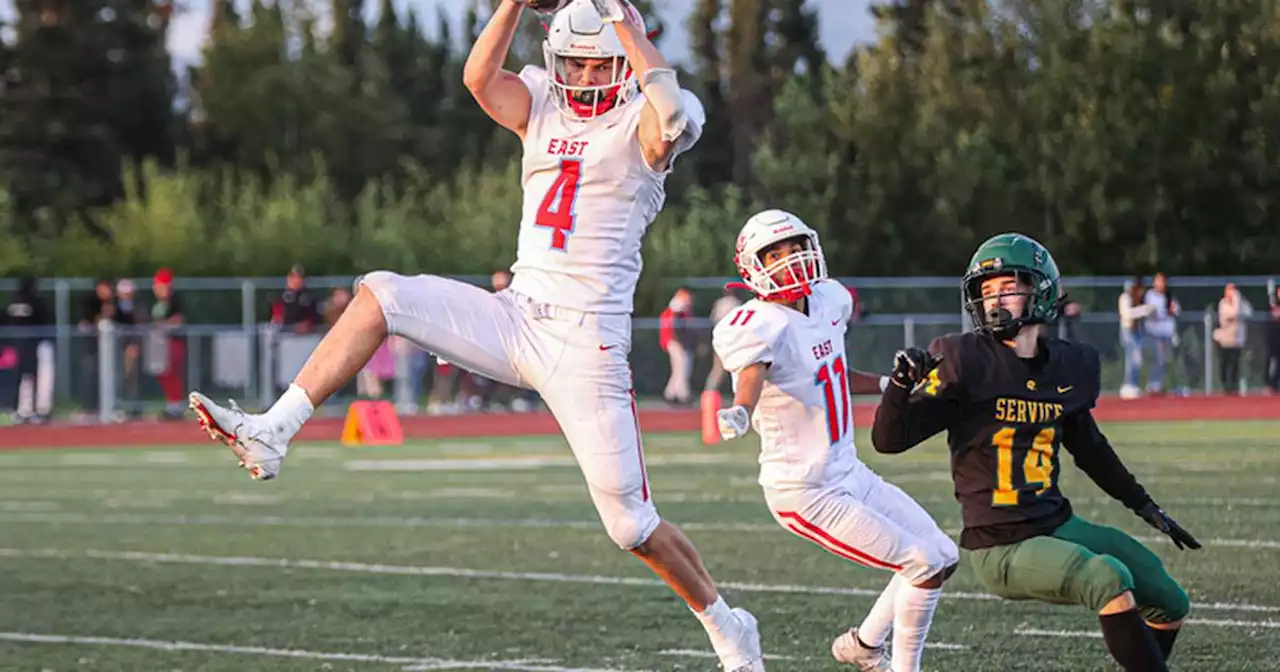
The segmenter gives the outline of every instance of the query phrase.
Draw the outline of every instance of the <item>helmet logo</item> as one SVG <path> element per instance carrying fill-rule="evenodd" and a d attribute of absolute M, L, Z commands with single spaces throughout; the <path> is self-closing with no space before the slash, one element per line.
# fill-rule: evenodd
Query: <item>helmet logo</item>
<path fill-rule="evenodd" d="M 1042 248 L 1038 248 L 1033 252 L 1034 259 L 1037 264 L 1044 264 L 1046 260 L 1046 251 Z"/>

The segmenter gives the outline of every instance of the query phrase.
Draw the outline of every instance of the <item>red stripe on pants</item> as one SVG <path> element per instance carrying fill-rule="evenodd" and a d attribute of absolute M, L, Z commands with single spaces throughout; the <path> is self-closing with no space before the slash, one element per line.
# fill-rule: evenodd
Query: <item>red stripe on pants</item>
<path fill-rule="evenodd" d="M 892 564 L 874 557 L 837 539 L 795 512 L 785 511 L 779 511 L 778 516 L 795 522 L 787 528 L 799 536 L 810 540 L 832 553 L 863 565 L 895 571 L 902 571 L 902 566 Z"/>

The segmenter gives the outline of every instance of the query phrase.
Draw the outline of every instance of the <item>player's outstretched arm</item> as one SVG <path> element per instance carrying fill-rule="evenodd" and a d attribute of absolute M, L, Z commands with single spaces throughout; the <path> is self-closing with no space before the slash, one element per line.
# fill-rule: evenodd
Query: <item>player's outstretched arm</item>
<path fill-rule="evenodd" d="M 856 370 L 850 370 L 849 375 L 850 395 L 863 395 L 882 394 L 890 384 L 890 380 L 888 376 L 884 376 L 864 372 Z"/>
<path fill-rule="evenodd" d="M 758 402 L 762 391 L 768 364 L 758 361 L 737 372 L 737 382 L 733 407 L 719 410 L 717 415 L 718 425 L 723 440 L 730 440 L 745 435 L 750 427 L 750 416 Z"/>
<path fill-rule="evenodd" d="M 489 21 L 477 39 L 465 63 L 463 76 L 464 84 L 484 111 L 497 123 L 515 133 L 523 140 L 531 107 L 531 96 L 529 90 L 517 75 L 503 69 L 525 2 L 503 0 L 498 5 Z"/>
<path fill-rule="evenodd" d="M 693 132 L 700 133 L 700 110 L 687 109 L 685 96 L 679 85 L 675 71 L 640 27 L 627 19 L 628 13 L 637 11 L 625 0 L 592 0 L 603 21 L 613 24 L 630 64 L 637 76 L 641 90 L 646 98 L 639 125 L 638 136 L 646 163 L 654 170 L 661 171 L 666 169 L 683 136 L 694 125 Z"/>
<path fill-rule="evenodd" d="M 872 443 L 878 453 L 902 453 L 946 429 L 952 424 L 956 411 L 955 402 L 938 379 L 939 360 L 928 352 L 917 348 L 908 348 L 895 354 L 894 368 L 877 409 L 872 430 Z M 911 394 L 919 386 L 923 392 L 914 399 Z"/>
<path fill-rule="evenodd" d="M 1157 529 L 1171 537 L 1177 547 L 1197 549 L 1201 546 L 1197 540 L 1160 509 L 1119 458 L 1089 411 L 1085 411 L 1066 418 L 1063 427 L 1062 443 L 1072 455 L 1078 467 L 1083 471 L 1107 494 L 1121 502 Z"/>

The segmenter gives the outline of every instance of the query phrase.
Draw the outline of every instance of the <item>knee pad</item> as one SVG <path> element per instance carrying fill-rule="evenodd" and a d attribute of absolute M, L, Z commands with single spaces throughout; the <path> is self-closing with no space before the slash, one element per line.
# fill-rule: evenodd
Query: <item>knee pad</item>
<path fill-rule="evenodd" d="M 353 295 L 357 293 L 361 285 L 365 285 L 377 296 L 380 292 L 384 292 L 393 289 L 394 284 L 394 279 L 399 276 L 392 272 L 378 270 L 380 271 L 374 271 L 357 276 L 353 282 L 352 289 Z"/>
<path fill-rule="evenodd" d="M 646 542 L 661 522 L 655 508 L 650 506 L 645 508 L 635 507 L 629 507 L 626 511 L 607 516 L 602 513 L 602 520 L 609 538 L 624 551 L 632 551 Z"/>
<path fill-rule="evenodd" d="M 1133 590 L 1134 582 L 1131 571 L 1121 562 L 1111 555 L 1095 555 L 1084 561 L 1078 570 L 1077 580 L 1078 592 L 1084 605 L 1095 611 L 1099 610 L 1122 593 Z"/>
<path fill-rule="evenodd" d="M 378 302 L 387 321 L 388 333 L 394 333 L 391 320 L 388 315 L 390 308 L 396 305 L 395 298 L 400 279 L 404 276 L 388 271 L 374 271 L 359 276 L 354 280 L 352 294 L 354 299 L 362 285 L 368 288 Z"/>
<path fill-rule="evenodd" d="M 959 551 L 954 541 L 945 536 L 930 539 L 930 543 L 917 546 L 911 550 L 908 561 L 901 570 L 905 578 L 914 585 L 935 578 L 956 565 L 959 558 Z"/>
<path fill-rule="evenodd" d="M 1165 576 L 1166 580 L 1160 582 L 1153 592 L 1144 590 L 1142 595 L 1138 595 L 1140 610 L 1145 620 L 1152 623 L 1170 623 L 1180 621 L 1186 618 L 1189 613 L 1191 605 L 1189 597 L 1183 588 L 1170 577 Z"/>

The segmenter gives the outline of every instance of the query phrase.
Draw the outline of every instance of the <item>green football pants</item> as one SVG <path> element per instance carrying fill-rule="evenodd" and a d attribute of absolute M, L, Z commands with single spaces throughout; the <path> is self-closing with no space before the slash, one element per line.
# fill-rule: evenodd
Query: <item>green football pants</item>
<path fill-rule="evenodd" d="M 969 557 L 979 578 L 988 590 L 1001 597 L 1013 600 L 1035 600 L 1058 604 L 1079 604 L 1096 611 L 1126 591 L 1132 592 L 1145 620 L 1154 623 L 1165 623 L 1182 620 L 1191 607 L 1186 592 L 1166 571 L 1160 559 L 1140 542 L 1120 530 L 1073 516 L 1049 536 L 1038 536 L 1013 544 L 969 551 Z"/>

